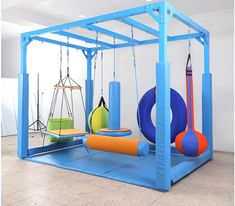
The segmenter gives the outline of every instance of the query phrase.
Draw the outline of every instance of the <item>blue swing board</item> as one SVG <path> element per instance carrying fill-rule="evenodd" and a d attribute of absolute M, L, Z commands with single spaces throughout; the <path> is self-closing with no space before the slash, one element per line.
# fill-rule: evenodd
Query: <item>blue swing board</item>
<path fill-rule="evenodd" d="M 69 138 L 78 137 L 82 137 L 86 135 L 88 133 L 84 131 L 84 132 L 79 131 L 79 133 L 75 131 L 78 131 L 75 129 L 68 129 L 72 131 L 74 130 L 74 132 L 72 132 L 69 134 L 63 135 L 65 134 L 58 134 L 57 132 L 53 132 L 53 130 L 49 131 L 42 131 L 42 134 L 54 137 L 60 139 Z M 64 130 L 60 130 L 63 131 L 67 129 L 62 129 Z M 54 130 L 57 131 L 59 130 Z"/>

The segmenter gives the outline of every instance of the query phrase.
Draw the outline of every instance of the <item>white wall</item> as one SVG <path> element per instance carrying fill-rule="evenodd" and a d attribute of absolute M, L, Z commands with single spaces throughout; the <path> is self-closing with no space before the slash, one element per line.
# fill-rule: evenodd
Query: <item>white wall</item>
<path fill-rule="evenodd" d="M 233 35 L 233 9 L 191 17 L 211 32 L 211 69 L 213 76 L 213 103 L 214 143 L 214 149 L 224 151 L 233 151 L 234 126 L 234 97 L 234 92 L 233 85 L 234 79 L 233 70 L 234 66 L 233 57 L 233 46 L 234 42 Z M 42 116 L 45 122 L 47 117 L 53 89 L 53 86 L 57 80 L 59 68 L 59 47 L 43 43 L 35 42 L 30 45 L 29 50 L 29 56 L 28 67 L 30 75 L 30 89 L 31 103 L 33 106 L 35 88 L 36 84 L 35 80 L 37 71 L 40 71 L 41 84 L 41 88 L 44 93 Z M 136 121 L 136 111 L 137 105 L 134 81 L 134 75 L 131 48 L 117 50 L 117 79 L 121 81 L 122 85 L 121 120 L 122 127 L 129 127 L 133 129 L 133 136 L 138 137 L 138 129 Z M 140 97 L 150 88 L 155 85 L 155 67 L 158 57 L 158 49 L 157 45 L 150 45 L 136 47 L 137 64 L 139 88 Z M 171 87 L 175 88 L 185 98 L 185 82 L 184 69 L 188 51 L 187 49 L 188 43 L 186 42 L 173 42 L 169 44 L 169 61 L 171 64 Z M 195 122 L 197 130 L 201 130 L 201 75 L 203 71 L 203 47 L 193 40 L 192 45 L 192 51 L 194 76 L 195 114 Z M 81 52 L 71 49 L 71 73 L 80 84 L 84 87 L 86 61 Z M 104 79 L 105 95 L 108 102 L 108 83 L 112 78 L 113 58 L 112 51 L 104 51 Z M 76 115 L 78 119 L 75 126 L 83 128 L 84 124 L 84 115 L 79 97 L 77 94 Z M 99 57 L 97 63 L 95 98 L 94 105 L 98 104 L 98 100 L 100 93 L 100 74 Z M 173 35 L 174 31 L 187 33 L 188 29 L 172 20 L 169 33 Z M 135 34 L 144 38 L 148 34 L 142 34 L 135 30 Z M 66 67 L 64 61 L 64 69 Z"/>
<path fill-rule="evenodd" d="M 4 78 L 17 78 L 18 73 L 20 66 L 20 43 L 19 38 L 9 38 L 11 39 L 6 39 L 2 40 L 1 53 L 1 60 L 2 58 L 1 65 L 1 69 L 2 67 L 1 73 L 1 77 Z"/>
<path fill-rule="evenodd" d="M 17 101 L 18 97 L 17 94 L 17 90 L 18 84 L 17 79 L 11 79 L 7 78 L 9 79 L 1 79 L 1 126 L 1 135 L 4 136 L 15 134 L 17 134 Z"/>

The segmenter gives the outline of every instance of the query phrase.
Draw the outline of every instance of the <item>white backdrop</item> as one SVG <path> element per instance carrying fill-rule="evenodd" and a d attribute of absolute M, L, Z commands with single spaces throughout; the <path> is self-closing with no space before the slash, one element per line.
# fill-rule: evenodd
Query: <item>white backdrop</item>
<path fill-rule="evenodd" d="M 233 20 L 233 9 L 219 12 L 191 17 L 197 22 L 206 28 L 211 32 L 211 71 L 213 75 L 213 97 L 214 149 L 224 151 L 233 151 L 234 139 L 234 116 L 234 90 L 233 85 L 234 79 L 234 72 L 233 47 L 234 43 Z M 41 87 L 43 93 L 42 118 L 45 123 L 47 117 L 53 90 L 53 86 L 57 81 L 59 73 L 59 47 L 44 43 L 34 42 L 29 46 L 28 67 L 30 75 L 30 104 L 35 107 L 34 94 L 36 90 L 36 74 L 40 71 Z M 134 81 L 134 74 L 131 48 L 116 50 L 117 56 L 117 79 L 122 82 L 121 89 L 121 125 L 124 127 L 129 127 L 133 129 L 133 136 L 138 136 L 138 129 L 136 121 L 136 111 L 137 105 Z M 158 49 L 157 45 L 150 45 L 136 47 L 137 64 L 139 88 L 140 97 L 150 88 L 155 85 L 155 66 L 158 59 Z M 169 45 L 169 61 L 171 65 L 171 87 L 175 88 L 185 99 L 185 82 L 184 69 L 186 61 L 188 49 L 187 50 L 188 43 L 186 40 L 181 42 L 171 42 Z M 201 130 L 201 83 L 203 68 L 203 47 L 194 40 L 192 43 L 192 52 L 194 76 L 195 122 L 197 130 Z M 84 84 L 86 73 L 86 61 L 81 52 L 72 49 L 70 50 L 71 73 L 84 89 Z M 104 90 L 106 99 L 108 100 L 108 82 L 112 80 L 112 75 L 113 61 L 112 51 L 104 51 Z M 76 112 L 75 116 L 77 117 L 76 126 L 82 128 L 84 127 L 84 114 L 79 95 L 77 95 Z M 94 105 L 98 104 L 98 99 L 100 95 L 100 63 L 98 58 L 97 63 L 96 84 Z M 174 31 L 187 33 L 187 28 L 182 26 L 173 20 L 170 25 L 169 33 L 174 33 Z M 66 70 L 65 59 L 65 49 L 64 52 L 64 71 Z M 135 30 L 135 35 L 142 35 Z M 155 113 L 153 111 L 153 120 Z M 131 32 L 123 30 L 124 32 Z"/>

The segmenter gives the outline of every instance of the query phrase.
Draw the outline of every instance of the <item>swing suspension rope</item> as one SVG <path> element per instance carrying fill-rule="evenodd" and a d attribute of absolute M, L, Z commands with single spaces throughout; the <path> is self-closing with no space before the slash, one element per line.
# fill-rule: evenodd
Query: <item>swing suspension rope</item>
<path fill-rule="evenodd" d="M 191 54 L 191 41 L 190 37 L 188 39 L 188 53 Z M 189 36 L 190 36 L 190 32 L 191 33 L 189 26 L 188 28 L 188 32 Z"/>
<path fill-rule="evenodd" d="M 58 95 L 58 91 L 60 91 L 56 88 L 54 88 L 54 90 L 52 100 L 50 106 L 49 115 L 47 121 L 47 125 L 48 127 L 48 122 L 50 118 L 53 118 L 56 104 L 57 100 L 56 102 Z M 59 69 L 60 67 L 59 72 L 59 80 L 57 84 L 58 85 L 63 84 L 62 73 L 62 46 L 60 46 L 60 60 Z"/>
<path fill-rule="evenodd" d="M 66 51 L 67 57 L 67 73 L 66 77 L 62 78 L 62 46 L 60 46 L 60 69 L 59 80 L 56 86 L 61 86 L 63 87 L 62 91 L 62 95 L 60 113 L 59 131 L 59 135 L 61 135 L 62 123 L 63 111 L 64 103 L 65 103 L 67 110 L 68 116 L 72 119 L 74 119 L 74 111 L 73 92 L 73 84 L 80 87 L 80 85 L 74 80 L 70 76 L 70 66 L 69 57 L 70 59 L 69 47 L 67 47 L 67 53 Z M 49 119 L 54 117 L 54 114 L 57 102 L 59 90 L 59 88 L 55 86 L 52 99 L 50 107 L 50 110 L 47 122 L 47 127 L 48 125 Z M 71 107 L 70 105 L 66 91 L 66 87 L 65 86 L 67 81 L 71 88 L 70 91 L 71 103 Z M 85 105 L 82 91 L 80 88 L 80 92 L 83 108 L 85 114 Z M 69 45 L 69 38 L 67 38 L 67 42 Z"/>
<path fill-rule="evenodd" d="M 93 90 L 95 87 L 96 74 L 97 66 L 98 50 L 97 51 L 98 47 L 98 43 L 97 43 L 99 38 L 98 36 L 98 32 L 96 32 L 96 51 L 94 61 L 94 71 L 93 82 L 94 80 L 93 87 L 94 87 Z M 102 50 L 100 55 L 101 65 L 101 96 L 103 96 L 103 50 Z M 94 93 L 93 94 L 94 96 Z"/>
<path fill-rule="evenodd" d="M 116 80 L 116 39 L 114 35 L 113 42 L 114 47 L 113 52 L 113 79 L 115 83 Z"/>
<path fill-rule="evenodd" d="M 103 96 L 103 89 L 104 91 L 103 86 L 103 49 L 101 52 L 101 96 Z"/>
<path fill-rule="evenodd" d="M 137 108 L 138 118 L 138 122 L 140 122 L 140 113 L 138 105 L 139 101 L 139 89 L 137 75 L 136 57 L 135 47 L 134 43 L 133 39 L 134 41 L 134 35 L 133 26 L 131 26 L 131 32 L 132 46 L 132 50 L 133 64 L 134 72 L 135 86 L 136 94 Z M 141 130 L 141 124 L 138 124 L 139 134 L 140 139 L 143 138 Z"/>
<path fill-rule="evenodd" d="M 103 55 L 103 50 L 101 50 L 100 55 L 100 76 L 101 74 L 100 81 L 100 90 L 101 98 L 100 98 L 98 107 L 97 106 L 95 110 L 94 108 L 90 116 L 92 120 L 92 118 L 93 112 L 99 107 L 103 106 L 102 105 L 108 110 L 103 96 L 104 94 L 104 83 L 103 83 L 104 78 L 103 76 L 104 72 Z M 96 84 L 96 80 L 97 64 L 97 60 L 99 55 L 98 48 L 98 42 L 99 36 L 97 31 L 96 34 L 96 42 L 95 52 L 93 53 L 94 57 L 94 62 L 93 71 L 94 69 L 93 76 L 93 91 L 95 91 L 94 89 Z M 92 126 L 93 128 L 93 126 L 91 122 L 89 128 L 91 133 L 94 133 Z M 95 92 L 93 92 L 93 100 L 94 98 Z"/>
<path fill-rule="evenodd" d="M 93 91 L 95 87 L 96 73 L 97 63 L 98 51 L 97 50 L 98 46 L 98 42 L 97 44 L 98 40 L 98 32 L 96 32 L 96 49 L 94 59 L 94 66 L 93 70 L 94 68 L 93 79 Z M 94 97 L 94 91 L 93 93 L 93 99 Z"/>

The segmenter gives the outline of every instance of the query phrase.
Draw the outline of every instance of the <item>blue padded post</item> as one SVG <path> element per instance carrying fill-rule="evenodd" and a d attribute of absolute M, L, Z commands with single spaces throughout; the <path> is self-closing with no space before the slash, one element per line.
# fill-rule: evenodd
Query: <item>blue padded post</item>
<path fill-rule="evenodd" d="M 19 158 L 23 158 L 28 156 L 28 113 L 28 109 L 29 87 L 28 89 L 29 83 L 29 75 L 24 73 L 25 74 L 19 74 L 18 79 L 18 137 L 17 142 L 18 146 L 17 149 L 17 154 Z"/>
<path fill-rule="evenodd" d="M 86 117 L 86 121 L 85 128 L 88 133 L 89 131 L 88 122 L 88 118 L 90 113 L 93 109 L 93 80 L 91 79 L 92 75 L 92 60 L 93 56 L 91 52 L 86 52 L 88 53 L 84 53 L 85 56 L 87 60 L 87 79 L 85 81 L 85 101 Z"/>
<path fill-rule="evenodd" d="M 109 122 L 108 126 L 110 130 L 119 130 L 120 128 L 120 82 L 113 81 L 115 82 L 109 82 Z"/>
<path fill-rule="evenodd" d="M 202 76 L 202 131 L 208 141 L 208 150 L 210 154 L 210 159 L 213 159 L 213 111 L 212 92 L 212 75 L 210 72 L 210 34 L 208 34 L 203 38 L 205 38 L 204 49 L 204 72 Z"/>
<path fill-rule="evenodd" d="M 23 36 L 22 34 L 21 36 L 21 68 L 20 73 L 18 77 L 18 126 L 17 147 L 17 154 L 19 158 L 24 158 L 28 156 L 28 127 L 29 123 L 28 114 L 29 94 L 29 76 L 27 72 L 27 47 L 31 41 Z"/>
<path fill-rule="evenodd" d="M 167 191 L 171 187 L 170 172 L 171 168 L 170 145 L 171 140 L 170 127 L 170 66 L 168 62 L 167 53 L 167 36 L 168 22 L 167 18 L 168 16 L 166 3 L 162 2 L 159 12 L 161 19 L 159 23 L 159 62 L 156 66 L 156 127 L 156 135 L 155 139 L 156 145 L 155 149 L 156 161 L 156 189 L 163 191 Z"/>

